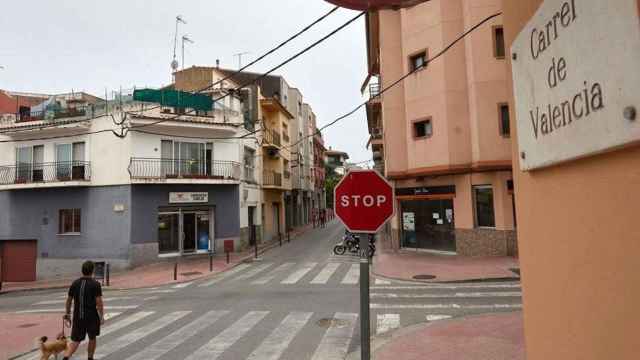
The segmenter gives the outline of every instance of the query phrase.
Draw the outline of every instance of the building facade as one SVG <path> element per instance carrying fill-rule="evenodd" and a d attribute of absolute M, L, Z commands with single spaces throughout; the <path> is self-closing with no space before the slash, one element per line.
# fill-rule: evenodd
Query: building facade
<path fill-rule="evenodd" d="M 504 35 L 500 17 L 474 32 L 432 63 L 429 59 L 455 40 L 458 36 L 482 19 L 502 10 L 501 0 L 471 1 L 431 1 L 400 9 L 383 9 L 369 12 L 367 16 L 367 39 L 369 68 L 368 87 L 371 98 L 367 107 L 368 124 L 375 167 L 394 183 L 398 200 L 396 215 L 387 231 L 383 247 L 425 249 L 472 256 L 517 254 L 516 244 L 508 98 Z M 380 91 L 411 71 L 409 77 L 380 96 Z"/>

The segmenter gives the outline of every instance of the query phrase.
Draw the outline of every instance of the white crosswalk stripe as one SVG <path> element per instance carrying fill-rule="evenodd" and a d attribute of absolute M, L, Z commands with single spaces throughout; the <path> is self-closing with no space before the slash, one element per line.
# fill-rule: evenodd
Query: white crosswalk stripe
<path fill-rule="evenodd" d="M 248 313 L 243 317 L 228 328 L 223 331 L 212 339 L 206 344 L 186 358 L 186 360 L 215 360 L 224 352 L 249 331 L 270 312 L 264 311 L 254 311 Z"/>
<path fill-rule="evenodd" d="M 244 280 L 246 280 L 254 277 L 260 274 L 265 271 L 273 265 L 272 263 L 264 263 L 266 264 L 261 264 L 252 268 L 252 269 L 240 275 L 233 279 L 233 281 Z"/>
<path fill-rule="evenodd" d="M 62 300 L 51 300 L 38 302 L 33 304 L 35 306 L 47 305 L 64 304 L 66 300 L 64 299 L 60 299 Z M 106 298 L 106 297 L 102 300 L 105 302 L 112 302 L 136 299 L 135 297 L 126 296 L 124 297 L 114 297 Z"/>
<path fill-rule="evenodd" d="M 192 282 L 185 282 L 187 283 L 183 283 L 172 286 L 173 289 L 182 289 L 188 287 L 194 283 Z"/>
<path fill-rule="evenodd" d="M 428 290 L 439 289 L 446 290 L 469 289 L 516 289 L 521 287 L 520 284 L 461 284 L 457 285 L 443 284 L 434 283 L 427 285 L 419 285 L 397 286 L 373 286 L 369 289 L 374 290 Z"/>
<path fill-rule="evenodd" d="M 390 285 L 391 283 L 390 281 L 381 279 L 375 279 L 375 285 Z"/>
<path fill-rule="evenodd" d="M 277 276 L 283 272 L 289 269 L 295 265 L 295 263 L 284 263 L 271 271 L 268 274 L 253 281 L 251 284 L 256 285 L 262 285 L 266 284 L 271 281 Z"/>
<path fill-rule="evenodd" d="M 106 343 L 99 348 L 98 354 L 96 354 L 95 358 L 102 358 L 123 348 L 157 331 L 167 326 L 185 316 L 191 313 L 191 311 L 177 311 L 166 315 L 156 320 L 114 340 Z"/>
<path fill-rule="evenodd" d="M 301 268 L 297 270 L 284 280 L 280 283 L 290 285 L 295 284 L 299 281 L 318 264 L 314 262 L 310 262 L 312 263 L 305 263 Z"/>
<path fill-rule="evenodd" d="M 247 359 L 278 360 L 294 338 L 311 318 L 312 313 L 306 312 L 292 312 L 282 322 L 262 343 Z"/>
<path fill-rule="evenodd" d="M 208 287 L 212 285 L 216 284 L 246 269 L 251 266 L 248 264 L 241 264 L 230 270 L 215 276 L 215 278 L 204 283 L 197 285 L 200 287 Z"/>
<path fill-rule="evenodd" d="M 386 298 L 390 299 L 407 298 L 425 298 L 423 299 L 432 298 L 475 298 L 498 297 L 521 297 L 523 293 L 519 292 L 470 292 L 472 293 L 432 294 L 408 294 L 386 293 L 371 293 L 369 298 Z"/>
<path fill-rule="evenodd" d="M 455 309 L 478 310 L 486 310 L 509 309 L 521 309 L 523 305 L 519 304 L 471 304 L 467 305 L 455 304 L 385 304 L 373 303 L 369 306 L 373 309 Z"/>
<path fill-rule="evenodd" d="M 434 314 L 430 314 L 426 315 L 426 320 L 430 322 L 435 321 L 437 321 L 449 319 L 453 316 L 450 315 Z"/>
<path fill-rule="evenodd" d="M 359 279 L 360 271 L 359 272 L 360 265 L 358 264 L 352 264 L 349 270 L 343 279 L 341 283 L 344 284 L 357 284 Z"/>
<path fill-rule="evenodd" d="M 340 264 L 338 263 L 329 263 L 325 265 L 325 266 L 321 271 L 311 282 L 311 284 L 326 284 L 332 276 L 340 266 Z"/>
<path fill-rule="evenodd" d="M 344 326 L 339 326 L 331 327 L 327 330 L 315 352 L 311 360 L 344 360 L 347 354 L 349 345 L 353 336 L 358 315 L 351 313 L 335 313 L 334 319 L 345 321 L 348 323 Z"/>
<path fill-rule="evenodd" d="M 376 334 L 382 334 L 391 330 L 397 329 L 400 325 L 400 314 L 377 314 L 377 319 Z"/>
<path fill-rule="evenodd" d="M 58 308 L 36 309 L 16 311 L 15 314 L 19 314 L 40 313 L 61 313 L 65 312 L 59 307 Z M 104 310 L 126 310 L 135 309 L 141 305 L 123 305 L 121 306 L 104 306 Z"/>
<path fill-rule="evenodd" d="M 153 360 L 157 359 L 199 333 L 229 313 L 229 311 L 211 311 L 197 318 L 198 319 L 188 324 L 168 335 L 164 338 L 145 348 L 144 350 L 129 358 L 129 360 Z"/>

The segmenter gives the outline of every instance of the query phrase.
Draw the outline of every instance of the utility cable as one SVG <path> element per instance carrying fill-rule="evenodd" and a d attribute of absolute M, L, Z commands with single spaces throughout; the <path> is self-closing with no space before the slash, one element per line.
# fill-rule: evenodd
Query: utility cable
<path fill-rule="evenodd" d="M 427 66 L 431 62 L 442 56 L 447 52 L 455 45 L 471 33 L 489 21 L 503 14 L 500 12 L 489 16 L 466 31 L 434 56 L 425 61 L 421 66 L 414 69 L 383 89 L 374 97 L 360 104 L 353 109 L 318 129 L 311 134 L 305 136 L 292 144 L 288 145 L 289 148 L 293 147 L 305 140 L 316 135 L 321 135 L 322 131 L 334 125 L 340 121 L 352 115 L 365 106 L 373 99 L 381 97 L 385 93 L 413 74 Z"/>

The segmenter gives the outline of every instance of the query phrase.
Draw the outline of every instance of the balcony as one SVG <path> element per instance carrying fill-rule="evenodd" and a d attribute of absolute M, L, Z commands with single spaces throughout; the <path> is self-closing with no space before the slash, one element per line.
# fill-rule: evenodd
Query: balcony
<path fill-rule="evenodd" d="M 285 143 L 289 143 L 290 142 L 290 138 L 287 132 L 283 131 L 282 136 L 282 138 Z"/>
<path fill-rule="evenodd" d="M 274 187 L 282 187 L 282 179 L 283 177 L 281 173 L 276 172 L 268 170 L 264 170 L 263 173 L 263 186 Z"/>
<path fill-rule="evenodd" d="M 284 175 L 283 173 L 284 179 L 288 179 L 287 180 L 291 178 L 291 172 L 289 171 L 284 171 Z"/>
<path fill-rule="evenodd" d="M 232 181 L 239 181 L 241 176 L 241 164 L 230 161 L 212 161 L 169 159 L 131 158 L 128 170 L 132 180 L 152 180 L 169 182 L 183 180 L 200 180 L 209 181 L 213 180 Z"/>
<path fill-rule="evenodd" d="M 65 182 L 87 182 L 91 180 L 91 166 L 90 162 L 78 161 L 72 161 L 68 162 L 33 163 L 23 163 L 13 166 L 0 166 L 0 185 L 16 185 L 39 184 L 45 184 Z"/>
<path fill-rule="evenodd" d="M 370 100 L 380 100 L 381 87 L 379 83 L 372 83 L 374 84 L 369 84 L 369 90 Z"/>
<path fill-rule="evenodd" d="M 265 129 L 264 132 L 264 139 L 267 145 L 274 145 L 278 147 L 282 146 L 281 138 L 280 134 L 276 131 L 271 129 Z"/>

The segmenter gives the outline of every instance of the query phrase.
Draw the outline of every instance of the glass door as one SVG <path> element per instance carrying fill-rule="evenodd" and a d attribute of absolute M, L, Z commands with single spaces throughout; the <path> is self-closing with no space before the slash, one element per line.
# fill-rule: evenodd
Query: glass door
<path fill-rule="evenodd" d="M 160 213 L 158 216 L 158 229 L 159 251 L 160 254 L 164 254 L 179 253 L 180 249 L 180 218 L 179 213 Z"/>
<path fill-rule="evenodd" d="M 209 213 L 206 212 L 196 213 L 197 223 L 197 250 L 200 252 L 204 252 L 209 251 L 210 247 L 210 224 L 211 224 L 210 220 Z"/>
<path fill-rule="evenodd" d="M 182 249 L 184 253 L 191 253 L 196 251 L 196 240 L 197 230 L 196 213 L 183 213 L 182 217 L 183 219 L 183 249 Z"/>

